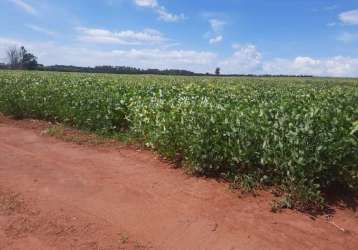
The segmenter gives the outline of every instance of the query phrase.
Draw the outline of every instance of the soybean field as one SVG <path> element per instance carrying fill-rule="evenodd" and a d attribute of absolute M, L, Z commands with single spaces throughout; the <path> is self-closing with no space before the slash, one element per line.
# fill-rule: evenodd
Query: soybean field
<path fill-rule="evenodd" d="M 229 180 L 233 186 L 246 190 L 251 190 L 263 186 L 274 187 L 284 194 L 281 205 L 288 207 L 307 208 L 317 208 L 324 204 L 324 193 L 331 189 L 342 190 L 358 194 L 358 80 L 340 78 L 208 77 L 159 76 L 143 75 L 118 75 L 12 71 L 0 71 L 0 112 L 18 118 L 33 118 L 57 122 L 105 136 L 134 138 L 176 164 L 194 174 L 223 178 Z"/>

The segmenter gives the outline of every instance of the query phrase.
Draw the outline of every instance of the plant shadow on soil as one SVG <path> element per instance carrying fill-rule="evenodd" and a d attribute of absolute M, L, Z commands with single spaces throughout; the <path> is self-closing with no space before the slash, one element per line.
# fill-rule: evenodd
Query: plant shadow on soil
<path fill-rule="evenodd" d="M 81 145 L 99 147 L 107 147 L 115 149 L 126 148 L 137 150 L 147 150 L 154 151 L 145 147 L 143 142 L 123 133 L 115 136 L 103 136 L 92 132 L 80 130 L 66 125 L 33 119 L 17 119 L 13 117 L 6 116 L 0 113 L 0 123 L 9 123 L 19 127 L 38 131 L 44 136 L 50 136 L 63 141 L 74 143 Z M 334 187 L 329 190 L 324 190 L 323 195 L 325 202 L 323 209 L 314 210 L 308 209 L 293 209 L 308 215 L 314 220 L 320 216 L 333 217 L 338 209 L 348 209 L 354 212 L 358 211 L 358 198 L 352 193 L 338 187 Z M 189 175 L 199 178 L 210 179 L 214 179 L 215 181 L 228 186 L 234 192 L 240 192 L 239 197 L 250 195 L 255 197 L 260 196 L 259 191 L 261 190 L 273 194 L 275 187 L 271 187 L 259 186 L 250 190 L 250 191 L 239 188 L 233 188 L 233 183 L 226 178 L 216 175 L 205 175 L 205 176 L 186 171 L 184 167 L 184 172 Z M 168 164 L 176 169 L 180 168 L 176 161 L 172 161 L 158 155 L 159 160 Z M 287 209 L 283 207 L 278 209 L 277 212 Z M 159 153 L 153 152 L 155 154 Z"/>
<path fill-rule="evenodd" d="M 324 194 L 328 207 L 333 207 L 339 209 L 349 209 L 353 211 L 354 212 L 356 212 L 358 207 L 358 198 L 354 196 L 355 195 L 351 193 L 343 190 L 336 189 L 334 190 L 327 190 Z"/>
<path fill-rule="evenodd" d="M 315 220 L 320 217 L 324 216 L 328 218 L 333 217 L 337 212 L 337 210 L 349 210 L 355 213 L 358 211 L 358 198 L 353 193 L 346 190 L 342 190 L 339 188 L 332 188 L 329 190 L 325 190 L 322 192 L 325 202 L 324 207 L 319 210 L 299 210 L 299 212 L 309 215 L 311 219 Z"/>

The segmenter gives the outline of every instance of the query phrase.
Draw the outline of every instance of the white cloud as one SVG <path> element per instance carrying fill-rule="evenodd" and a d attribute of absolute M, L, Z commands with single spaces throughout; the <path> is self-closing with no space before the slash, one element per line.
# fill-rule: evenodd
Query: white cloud
<path fill-rule="evenodd" d="M 235 51 L 232 56 L 219 62 L 219 66 L 222 68 L 222 72 L 232 74 L 263 74 L 304 75 L 325 76 L 348 77 L 358 77 L 358 58 L 338 56 L 327 58 L 314 58 L 306 56 L 301 56 L 291 59 L 283 59 L 278 58 L 270 60 L 263 60 L 262 55 L 255 46 L 251 44 L 247 45 L 234 44 L 233 47 Z"/>
<path fill-rule="evenodd" d="M 153 9 L 158 15 L 159 20 L 161 20 L 167 22 L 177 22 L 181 20 L 185 19 L 185 18 L 184 14 L 175 14 L 171 13 L 163 6 L 159 5 L 157 1 L 155 0 L 134 0 L 134 2 L 137 6 L 149 8 Z"/>
<path fill-rule="evenodd" d="M 333 11 L 339 8 L 340 7 L 336 4 L 334 5 L 330 5 L 325 7 L 324 10 L 327 11 Z"/>
<path fill-rule="evenodd" d="M 145 7 L 154 7 L 158 6 L 158 4 L 156 0 L 135 0 L 135 2 L 138 6 Z"/>
<path fill-rule="evenodd" d="M 132 59 L 144 62 L 144 61 L 152 63 L 148 66 L 151 67 L 152 64 L 157 64 L 152 60 L 159 60 L 157 65 L 161 65 L 160 68 L 166 67 L 168 62 L 170 64 L 174 63 L 177 64 L 183 64 L 181 65 L 189 64 L 206 65 L 212 62 L 215 57 L 215 54 L 208 52 L 204 52 L 188 50 L 169 50 L 163 51 L 159 49 L 132 49 L 130 50 L 115 50 L 111 52 L 115 55 L 122 56 Z M 166 61 L 167 63 L 162 63 Z"/>
<path fill-rule="evenodd" d="M 219 43 L 223 41 L 223 37 L 224 36 L 220 35 L 218 36 L 217 36 L 213 38 L 209 39 L 209 43 L 211 44 L 215 44 Z"/>
<path fill-rule="evenodd" d="M 354 9 L 356 10 L 353 10 L 341 13 L 339 16 L 340 21 L 345 24 L 352 25 L 358 25 L 358 9 Z"/>
<path fill-rule="evenodd" d="M 223 36 L 221 33 L 221 32 L 223 28 L 226 24 L 226 22 L 222 20 L 215 18 L 213 18 L 208 20 L 210 27 L 211 30 L 205 35 L 208 40 L 210 44 L 215 44 L 219 43 L 223 41 Z"/>
<path fill-rule="evenodd" d="M 38 57 L 40 63 L 47 65 L 59 64 L 85 66 L 108 65 L 121 65 L 144 68 L 153 68 L 166 69 L 170 68 L 190 70 L 198 72 L 206 72 L 208 68 L 212 69 L 217 57 L 214 53 L 203 51 L 168 49 L 139 49 L 117 50 L 93 49 L 77 46 L 66 46 L 50 42 L 40 43 L 35 43 L 19 41 L 11 39 L 0 38 L 0 59 L 6 48 L 12 45 L 24 45 L 27 49 Z"/>
<path fill-rule="evenodd" d="M 37 32 L 42 33 L 49 36 L 56 36 L 57 33 L 41 27 L 36 25 L 29 24 L 25 25 L 32 30 Z"/>
<path fill-rule="evenodd" d="M 75 28 L 79 33 L 78 39 L 81 41 L 96 43 L 118 44 L 127 45 L 131 45 L 154 44 L 160 44 L 168 40 L 163 34 L 156 30 L 152 29 L 146 29 L 142 31 L 136 31 L 128 30 L 117 32 L 113 32 L 109 30 L 103 29 L 97 29 L 81 27 Z"/>
<path fill-rule="evenodd" d="M 358 41 L 358 33 L 347 32 L 343 32 L 340 36 L 339 34 L 338 40 L 346 43 L 350 43 L 353 42 Z"/>
<path fill-rule="evenodd" d="M 156 9 L 157 14 L 159 15 L 159 19 L 164 21 L 167 22 L 176 22 L 185 19 L 185 18 L 184 14 L 180 14 L 180 15 L 169 13 L 164 7 L 160 6 L 160 7 Z"/>
<path fill-rule="evenodd" d="M 0 37 L 0 49 L 2 50 L 8 48 L 10 46 L 15 45 L 19 45 L 20 43 L 16 40 L 15 39 L 3 38 Z"/>
<path fill-rule="evenodd" d="M 309 57 L 297 57 L 293 60 L 285 59 L 275 59 L 269 62 L 263 63 L 263 72 L 273 74 L 284 74 L 305 75 L 326 76 L 349 77 L 358 77 L 358 58 L 338 56 L 335 57 L 322 59 L 316 59 Z"/>
<path fill-rule="evenodd" d="M 165 69 L 169 68 L 184 69 L 199 72 L 212 72 L 217 66 L 221 67 L 223 73 L 230 74 L 274 74 L 297 75 L 304 75 L 354 77 L 358 77 L 358 58 L 339 56 L 327 58 L 316 58 L 305 56 L 299 56 L 293 59 L 281 58 L 268 60 L 264 60 L 260 51 L 253 44 L 243 45 L 237 44 L 233 45 L 234 53 L 227 58 L 220 58 L 214 53 L 206 51 L 183 50 L 166 48 L 143 49 L 135 49 L 111 50 L 86 48 L 82 46 L 67 46 L 51 42 L 36 43 L 0 37 L 0 58 L 4 57 L 5 50 L 10 46 L 16 45 L 19 46 L 24 45 L 29 51 L 33 53 L 39 58 L 39 62 L 48 65 L 59 64 L 85 66 L 108 65 L 123 65 L 144 68 L 154 68 Z"/>
<path fill-rule="evenodd" d="M 216 32 L 216 33 L 221 31 L 222 29 L 226 24 L 226 22 L 218 19 L 210 19 L 209 21 L 211 28 L 214 31 L 212 32 Z"/>
<path fill-rule="evenodd" d="M 236 44 L 232 46 L 235 50 L 234 54 L 230 57 L 220 62 L 219 66 L 222 67 L 222 72 L 229 74 L 246 74 L 255 73 L 260 74 L 262 63 L 262 58 L 261 54 L 254 45 L 251 44 L 245 45 Z"/>
<path fill-rule="evenodd" d="M 13 3 L 18 7 L 25 11 L 26 12 L 30 14 L 35 15 L 37 14 L 37 12 L 34 7 L 22 0 L 8 0 Z"/>

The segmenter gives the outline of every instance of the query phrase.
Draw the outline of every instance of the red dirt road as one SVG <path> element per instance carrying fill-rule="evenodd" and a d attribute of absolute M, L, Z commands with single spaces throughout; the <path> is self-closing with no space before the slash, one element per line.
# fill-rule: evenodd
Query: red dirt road
<path fill-rule="evenodd" d="M 238 193 L 231 192 L 225 184 L 212 180 L 187 176 L 180 170 L 172 169 L 169 164 L 159 161 L 153 153 L 145 151 L 141 152 L 124 147 L 120 149 L 82 146 L 42 135 L 40 130 L 21 126 L 9 121 L 0 121 L 0 249 L 62 249 L 216 249 L 220 250 L 251 249 L 358 249 L 358 213 L 350 209 L 337 208 L 333 217 L 327 220 L 323 217 L 313 220 L 309 216 L 293 211 L 285 211 L 276 215 L 270 212 L 270 194 L 263 192 L 257 197 L 247 196 L 238 198 Z"/>

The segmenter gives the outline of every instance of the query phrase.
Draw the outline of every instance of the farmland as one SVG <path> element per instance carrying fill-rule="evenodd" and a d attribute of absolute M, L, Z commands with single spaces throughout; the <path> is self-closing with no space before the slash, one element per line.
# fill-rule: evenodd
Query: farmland
<path fill-rule="evenodd" d="M 231 181 L 233 185 L 244 190 L 250 190 L 260 186 L 273 186 L 286 193 L 281 202 L 287 207 L 316 208 L 324 203 L 323 192 L 332 188 L 354 192 L 358 192 L 358 134 L 357 130 L 358 112 L 358 79 L 308 78 L 228 78 L 161 76 L 142 76 L 12 71 L 0 71 L 0 112 L 19 118 L 34 118 L 58 122 L 81 129 L 112 137 L 131 137 L 194 174 L 225 178 Z"/>

